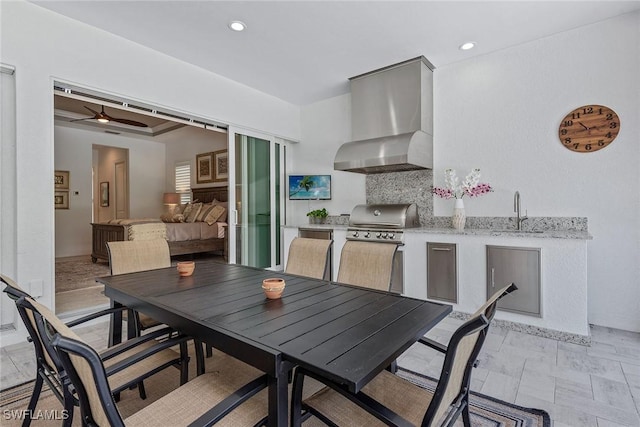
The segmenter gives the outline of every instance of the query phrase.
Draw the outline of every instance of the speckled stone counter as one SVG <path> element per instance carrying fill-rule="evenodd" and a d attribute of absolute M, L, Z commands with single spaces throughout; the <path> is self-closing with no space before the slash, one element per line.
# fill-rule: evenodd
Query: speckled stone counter
<path fill-rule="evenodd" d="M 494 230 L 496 229 L 474 229 L 466 228 L 463 230 L 458 230 L 451 228 L 441 228 L 422 227 L 418 228 L 405 229 L 405 233 L 444 234 L 475 236 L 501 236 L 527 238 L 544 238 L 567 239 L 572 239 L 591 240 L 592 236 L 586 231 L 562 230 L 530 231 L 526 230 L 518 231 L 514 229 Z"/>
<path fill-rule="evenodd" d="M 473 217 L 467 218 L 467 226 L 462 231 L 451 228 L 451 217 L 432 217 L 427 220 L 428 224 L 422 227 L 404 229 L 405 233 L 443 234 L 474 236 L 497 236 L 529 238 L 575 239 L 586 240 L 594 239 L 587 231 L 587 219 L 579 217 L 542 217 L 530 218 L 521 231 L 516 230 L 511 217 Z M 340 216 L 330 216 L 321 224 L 302 223 L 285 225 L 286 228 L 308 228 L 346 230 L 350 216 L 342 215 Z"/>

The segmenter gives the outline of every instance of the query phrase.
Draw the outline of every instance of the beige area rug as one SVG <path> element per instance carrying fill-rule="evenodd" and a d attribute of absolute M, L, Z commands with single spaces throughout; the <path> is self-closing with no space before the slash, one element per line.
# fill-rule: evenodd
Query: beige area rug
<path fill-rule="evenodd" d="M 55 265 L 55 281 L 56 293 L 60 293 L 65 292 L 97 286 L 96 277 L 110 275 L 108 262 L 98 260 L 96 263 L 92 263 L 89 255 L 70 257 L 56 258 Z"/>

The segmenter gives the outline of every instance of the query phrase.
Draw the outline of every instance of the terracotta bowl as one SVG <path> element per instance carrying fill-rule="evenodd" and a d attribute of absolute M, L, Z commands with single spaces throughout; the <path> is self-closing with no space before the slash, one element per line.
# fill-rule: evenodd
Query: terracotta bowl
<path fill-rule="evenodd" d="M 285 283 L 284 279 L 276 278 L 267 278 L 269 279 L 264 279 L 262 285 L 262 289 L 264 290 L 265 294 L 268 299 L 276 299 L 280 298 L 283 292 L 285 287 Z"/>
<path fill-rule="evenodd" d="M 183 262 L 178 262 L 177 265 L 177 269 L 181 277 L 182 276 L 190 276 L 192 275 L 195 268 L 195 262 L 193 261 L 185 261 Z"/>

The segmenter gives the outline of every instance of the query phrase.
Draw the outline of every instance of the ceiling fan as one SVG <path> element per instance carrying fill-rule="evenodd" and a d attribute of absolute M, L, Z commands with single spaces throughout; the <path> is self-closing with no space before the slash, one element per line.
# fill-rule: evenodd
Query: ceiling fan
<path fill-rule="evenodd" d="M 102 123 L 107 123 L 111 121 L 139 127 L 149 127 L 145 124 L 137 121 L 127 119 L 119 118 L 112 117 L 106 114 L 104 110 L 104 104 L 100 113 L 86 106 L 83 106 L 90 111 L 95 115 L 87 118 L 70 120 L 72 122 L 87 120 L 96 120 Z"/>

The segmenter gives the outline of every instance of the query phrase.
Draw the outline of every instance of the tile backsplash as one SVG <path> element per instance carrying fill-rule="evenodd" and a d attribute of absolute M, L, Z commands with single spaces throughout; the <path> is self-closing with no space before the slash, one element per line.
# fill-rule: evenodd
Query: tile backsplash
<path fill-rule="evenodd" d="M 419 170 L 415 171 L 398 172 L 366 175 L 366 204 L 416 203 L 418 212 L 421 225 L 428 225 L 433 215 L 433 196 L 431 192 L 433 185 L 433 170 Z"/>

